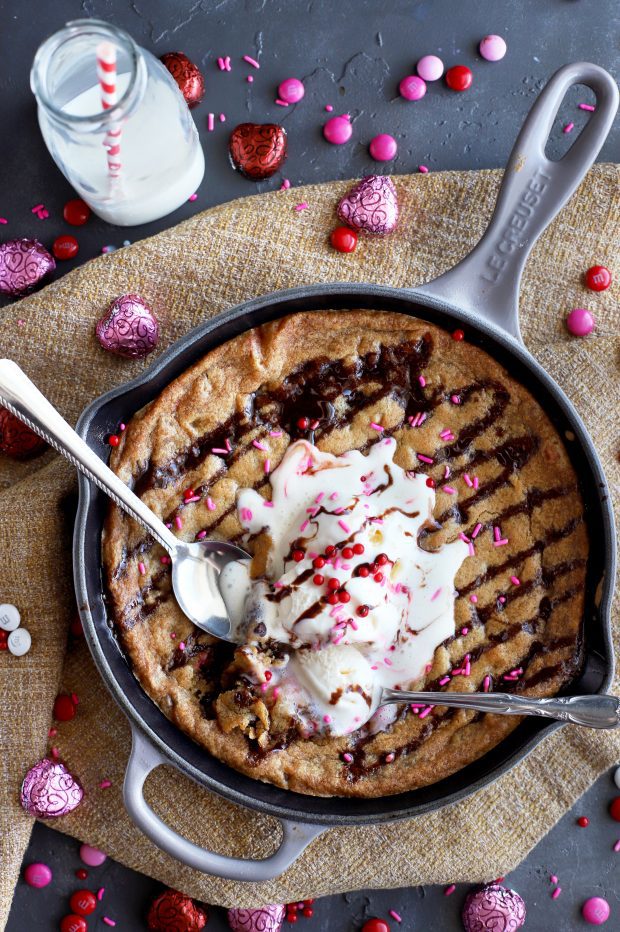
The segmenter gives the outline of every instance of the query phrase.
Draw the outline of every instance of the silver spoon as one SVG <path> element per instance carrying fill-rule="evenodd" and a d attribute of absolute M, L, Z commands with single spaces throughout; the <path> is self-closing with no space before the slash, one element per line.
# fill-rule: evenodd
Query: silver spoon
<path fill-rule="evenodd" d="M 0 402 L 72 463 L 153 536 L 169 554 L 172 564 L 172 581 L 174 594 L 181 609 L 194 624 L 215 637 L 225 640 L 232 640 L 230 619 L 219 589 L 218 578 L 223 567 L 230 562 L 249 558 L 247 553 L 232 543 L 207 539 L 197 542 L 188 542 L 178 539 L 164 524 L 87 445 L 36 387 L 15 362 L 5 359 L 0 361 Z"/>
<path fill-rule="evenodd" d="M 12 360 L 0 360 L 0 402 L 71 462 L 152 535 L 171 556 L 173 589 L 181 609 L 194 624 L 218 638 L 232 642 L 230 618 L 219 588 L 219 576 L 224 566 L 234 561 L 249 559 L 248 553 L 228 542 L 211 540 L 189 543 L 176 538 L 165 525 L 86 444 L 68 424 L 19 367 Z M 463 708 L 500 714 L 537 715 L 597 728 L 616 728 L 620 723 L 620 699 L 607 695 L 597 695 L 536 699 L 509 694 L 494 694 L 439 692 L 410 692 L 382 689 L 380 705 L 413 702 Z"/>

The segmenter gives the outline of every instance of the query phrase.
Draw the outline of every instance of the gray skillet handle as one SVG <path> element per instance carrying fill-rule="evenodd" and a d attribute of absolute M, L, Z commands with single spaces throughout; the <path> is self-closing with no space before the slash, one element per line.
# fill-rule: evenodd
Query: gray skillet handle
<path fill-rule="evenodd" d="M 433 281 L 415 289 L 419 293 L 436 298 L 490 321 L 520 340 L 518 317 L 518 302 L 521 273 L 530 251 L 537 239 L 574 192 L 597 156 L 608 134 L 618 107 L 618 88 L 613 78 L 601 67 L 588 63 L 573 63 L 562 67 L 551 78 L 535 102 L 520 132 L 507 164 L 492 219 L 480 242 L 459 264 Z M 568 152 L 558 161 L 549 160 L 544 154 L 547 141 L 561 103 L 568 89 L 575 84 L 586 84 L 596 94 L 596 109 Z"/>
<path fill-rule="evenodd" d="M 143 789 L 145 781 L 151 771 L 162 764 L 171 764 L 170 760 L 158 752 L 148 740 L 132 726 L 132 749 L 126 772 L 123 790 L 125 807 L 138 828 L 160 848 L 179 861 L 201 872 L 237 881 L 259 882 L 271 880 L 278 877 L 297 859 L 312 840 L 327 829 L 323 826 L 290 822 L 282 819 L 283 838 L 280 846 L 274 854 L 262 860 L 247 860 L 220 855 L 199 846 L 180 835 L 160 819 L 144 800 Z"/>

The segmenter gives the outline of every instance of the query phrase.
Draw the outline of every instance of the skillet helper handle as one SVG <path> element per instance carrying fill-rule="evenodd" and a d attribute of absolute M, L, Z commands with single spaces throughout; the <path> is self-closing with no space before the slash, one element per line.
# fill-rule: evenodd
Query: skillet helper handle
<path fill-rule="evenodd" d="M 595 160 L 611 128 L 618 106 L 618 87 L 610 74 L 595 64 L 580 62 L 563 66 L 551 78 L 535 102 L 519 134 L 504 173 L 492 218 L 483 237 L 470 253 L 451 270 L 415 290 L 425 295 L 434 297 L 490 321 L 520 340 L 518 317 L 518 300 L 521 275 L 526 260 L 536 240 L 572 195 Z M 586 84 L 596 94 L 596 109 L 568 152 L 557 162 L 546 158 L 545 148 L 560 106 L 567 91 L 574 84 Z"/>
<path fill-rule="evenodd" d="M 236 881 L 261 882 L 279 877 L 302 853 L 311 841 L 326 830 L 325 826 L 291 822 L 282 819 L 283 838 L 280 847 L 270 856 L 262 860 L 243 859 L 224 856 L 203 848 L 180 835 L 157 815 L 145 801 L 143 791 L 145 781 L 150 772 L 162 764 L 172 764 L 142 734 L 132 727 L 132 750 L 128 763 L 123 788 L 124 804 L 131 818 L 142 832 L 159 848 L 186 865 L 204 873 Z"/>
<path fill-rule="evenodd" d="M 178 545 L 177 539 L 160 520 L 95 453 L 66 421 L 15 362 L 8 359 L 0 359 L 0 402 L 11 412 L 67 459 L 139 523 L 173 556 Z"/>

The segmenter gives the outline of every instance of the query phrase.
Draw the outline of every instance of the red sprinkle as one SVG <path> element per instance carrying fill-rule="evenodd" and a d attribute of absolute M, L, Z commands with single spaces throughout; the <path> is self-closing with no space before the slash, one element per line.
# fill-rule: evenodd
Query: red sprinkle
<path fill-rule="evenodd" d="M 455 892 L 456 888 L 455 884 L 451 884 L 445 888 L 444 893 L 445 896 L 449 896 Z"/>
<path fill-rule="evenodd" d="M 357 607 L 356 614 L 360 617 L 366 617 L 369 613 L 369 606 L 364 604 L 361 605 Z"/>
<path fill-rule="evenodd" d="M 120 438 L 117 434 L 113 434 L 109 436 L 108 441 L 109 445 L 113 447 L 118 447 L 120 443 Z"/>
<path fill-rule="evenodd" d="M 589 818 L 584 816 L 582 816 L 577 819 L 577 825 L 584 828 L 589 826 Z"/>
<path fill-rule="evenodd" d="M 88 875 L 88 871 L 83 868 L 80 868 L 75 871 L 75 875 L 77 879 L 83 880 L 87 879 Z"/>
<path fill-rule="evenodd" d="M 58 694 L 55 700 L 53 708 L 53 717 L 58 721 L 69 721 L 74 718 L 76 711 L 76 705 L 73 700 L 72 697 L 67 694 Z"/>
<path fill-rule="evenodd" d="M 322 569 L 325 565 L 325 560 L 323 557 L 319 556 L 313 560 L 313 567 L 317 569 Z"/>
<path fill-rule="evenodd" d="M 327 584 L 329 590 L 336 590 L 340 588 L 341 584 L 339 580 L 334 577 L 335 578 L 330 578 Z"/>
<path fill-rule="evenodd" d="M 315 574 L 313 578 L 313 581 L 315 585 L 322 585 L 324 582 L 324 576 L 321 574 Z"/>
<path fill-rule="evenodd" d="M 610 816 L 616 821 L 620 822 L 620 796 L 614 798 L 609 808 Z"/>
<path fill-rule="evenodd" d="M 304 558 L 304 553 L 302 550 L 296 549 L 298 550 L 294 550 L 292 554 L 292 558 L 294 562 L 301 562 Z"/>
<path fill-rule="evenodd" d="M 463 330 L 459 329 L 457 329 L 453 331 L 452 335 L 452 339 L 456 341 L 460 341 L 464 340 L 465 335 Z"/>
<path fill-rule="evenodd" d="M 353 551 L 355 555 L 360 555 L 364 553 L 364 545 L 360 543 L 356 543 L 353 547 Z"/>
<path fill-rule="evenodd" d="M 435 480 L 430 477 L 429 476 L 426 480 L 426 486 L 430 488 L 435 488 L 436 486 Z"/>
<path fill-rule="evenodd" d="M 345 590 L 341 590 L 338 594 L 339 601 L 342 603 L 347 603 L 349 602 L 351 597 L 349 593 Z"/>
<path fill-rule="evenodd" d="M 298 419 L 297 423 L 297 427 L 301 430 L 307 430 L 309 426 L 309 419 L 306 417 L 302 417 Z"/>

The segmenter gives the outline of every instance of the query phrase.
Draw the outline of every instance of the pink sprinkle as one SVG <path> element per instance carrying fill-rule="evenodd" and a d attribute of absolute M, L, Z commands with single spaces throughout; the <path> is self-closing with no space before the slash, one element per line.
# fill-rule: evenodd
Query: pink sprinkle
<path fill-rule="evenodd" d="M 501 604 L 505 604 L 506 602 L 506 597 L 502 595 L 503 596 L 500 596 L 498 600 L 500 603 Z"/>
<path fill-rule="evenodd" d="M 2 224 L 4 225 L 8 223 L 8 221 L 6 218 L 2 217 L 0 217 L 0 224 Z"/>
<path fill-rule="evenodd" d="M 474 604 L 477 604 L 478 600 L 478 598 L 476 594 L 472 594 L 470 597 L 470 602 Z"/>
<path fill-rule="evenodd" d="M 274 507 L 274 503 L 271 501 L 264 501 L 264 507 L 268 507 L 272 508 Z"/>
<path fill-rule="evenodd" d="M 48 737 L 55 737 L 58 733 L 56 728 L 52 727 L 51 727 L 48 732 Z"/>
<path fill-rule="evenodd" d="M 181 530 L 183 526 L 182 520 L 179 515 L 175 516 L 174 521 L 175 527 L 179 530 Z"/>
<path fill-rule="evenodd" d="M 275 104 L 283 107 L 287 107 L 289 106 L 288 102 L 282 100 L 278 98 L 275 99 Z"/>
<path fill-rule="evenodd" d="M 103 916 L 102 918 L 102 922 L 107 925 L 113 928 L 116 924 L 116 922 L 108 917 L 107 916 Z"/>
<path fill-rule="evenodd" d="M 506 538 L 503 539 L 494 541 L 493 544 L 496 547 L 507 545 L 510 541 Z"/>
<path fill-rule="evenodd" d="M 106 779 L 106 780 L 101 781 L 99 784 L 99 788 L 103 790 L 111 787 L 112 785 L 111 781 Z"/>
<path fill-rule="evenodd" d="M 431 671 L 432 667 L 432 664 L 430 663 L 425 666 L 425 673 L 427 674 Z"/>
<path fill-rule="evenodd" d="M 384 427 L 380 425 L 375 422 L 370 422 L 370 427 L 375 430 L 379 432 L 383 432 L 385 429 Z"/>
<path fill-rule="evenodd" d="M 241 509 L 240 515 L 242 520 L 247 521 L 251 521 L 253 517 L 253 513 L 250 508 L 245 507 Z"/>
<path fill-rule="evenodd" d="M 281 437 L 283 433 L 281 430 L 271 430 L 270 432 L 269 430 L 269 435 L 273 437 Z"/>
<path fill-rule="evenodd" d="M 487 693 L 489 692 L 491 683 L 491 679 L 489 675 L 484 676 L 483 685 L 483 690 L 486 694 Z"/>
<path fill-rule="evenodd" d="M 43 204 L 39 204 L 32 207 L 31 210 L 32 213 L 36 213 L 44 209 L 44 205 Z"/>
<path fill-rule="evenodd" d="M 620 839 L 617 840 L 613 847 L 613 851 L 617 853 L 620 852 Z"/>
<path fill-rule="evenodd" d="M 212 448 L 211 452 L 215 454 L 227 455 L 230 451 L 225 448 L 219 448 L 215 447 L 217 448 Z"/>
<path fill-rule="evenodd" d="M 494 527 L 493 532 L 495 541 L 497 541 L 501 539 L 501 535 L 500 528 L 498 527 Z"/>
<path fill-rule="evenodd" d="M 474 490 L 478 490 L 479 486 L 479 480 L 477 476 L 473 478 L 473 486 Z"/>
<path fill-rule="evenodd" d="M 350 533 L 350 529 L 349 525 L 343 520 L 341 518 L 338 522 L 338 524 L 345 533 Z"/>
<path fill-rule="evenodd" d="M 470 542 L 468 537 L 462 532 L 459 532 L 459 537 L 463 542 L 468 543 Z"/>
<path fill-rule="evenodd" d="M 180 641 L 179 644 L 179 650 L 184 651 L 186 646 L 185 642 L 184 641 Z"/>
<path fill-rule="evenodd" d="M 441 592 L 441 587 L 435 591 L 431 597 L 430 601 L 432 602 L 433 601 L 438 597 Z"/>
<path fill-rule="evenodd" d="M 334 108 L 333 107 L 332 105 L 328 104 L 324 106 L 324 108 L 326 112 L 332 112 Z"/>
<path fill-rule="evenodd" d="M 225 70 L 229 72 L 232 70 L 230 56 L 226 56 L 224 60 Z"/>
<path fill-rule="evenodd" d="M 392 763 L 395 759 L 395 753 L 393 752 L 389 752 L 385 757 L 385 762 L 389 764 L 390 763 Z M 393 915 L 393 912 L 389 914 Z"/>
<path fill-rule="evenodd" d="M 265 693 L 269 688 L 269 684 L 266 682 L 260 685 L 261 692 Z"/>
<path fill-rule="evenodd" d="M 438 681 L 440 686 L 446 685 L 446 684 L 450 682 L 451 676 L 447 675 L 443 677 Z"/>
<path fill-rule="evenodd" d="M 138 569 L 140 574 L 143 575 L 146 573 L 146 568 L 144 563 L 139 561 L 138 565 Z"/>
<path fill-rule="evenodd" d="M 97 892 L 97 897 L 98 901 L 101 901 L 105 892 L 105 888 L 101 887 Z"/>
<path fill-rule="evenodd" d="M 212 113 L 208 113 L 208 131 L 211 132 L 214 130 L 214 114 Z"/>
<path fill-rule="evenodd" d="M 270 460 L 268 457 L 264 462 L 264 472 L 265 474 L 269 474 L 271 467 Z"/>
<path fill-rule="evenodd" d="M 563 131 L 566 134 L 572 132 L 572 131 L 574 127 L 574 123 L 570 122 L 564 126 Z"/>
<path fill-rule="evenodd" d="M 359 627 L 356 621 L 352 618 L 350 620 L 349 618 L 349 623 L 352 629 L 356 631 L 357 631 Z"/>
<path fill-rule="evenodd" d="M 402 918 L 395 910 L 391 909 L 390 908 L 389 913 L 389 914 L 395 921 L 399 923 L 402 922 Z M 386 756 L 386 760 L 387 762 L 387 758 Z"/>
<path fill-rule="evenodd" d="M 471 479 L 467 473 L 465 473 L 463 477 L 465 482 L 468 487 L 473 487 L 473 483 Z"/>
<path fill-rule="evenodd" d="M 171 632 L 170 637 L 171 635 L 171 639 L 176 639 L 176 634 L 175 632 Z"/>
<path fill-rule="evenodd" d="M 320 504 L 325 495 L 325 492 L 321 492 L 316 496 L 315 501 L 316 504 Z"/>
<path fill-rule="evenodd" d="M 387 666 L 391 666 L 393 665 L 393 661 L 390 658 L 386 657 L 384 658 L 384 662 Z"/>
<path fill-rule="evenodd" d="M 169 555 L 164 555 L 160 557 L 160 563 L 163 565 L 167 565 L 171 563 L 171 559 Z"/>
<path fill-rule="evenodd" d="M 449 896 L 453 894 L 455 892 L 456 888 L 455 884 L 451 884 L 445 888 L 444 893 L 445 896 Z"/>
<path fill-rule="evenodd" d="M 444 470 L 444 477 L 442 478 L 446 479 L 449 478 L 450 474 L 450 468 L 446 463 Z"/>
<path fill-rule="evenodd" d="M 511 582 L 516 586 L 520 586 L 520 582 L 519 578 L 514 575 L 510 577 Z"/>
<path fill-rule="evenodd" d="M 57 747 L 51 747 L 50 751 L 52 758 L 57 759 L 59 756 L 59 752 Z"/>
<path fill-rule="evenodd" d="M 466 677 L 470 676 L 471 672 L 471 663 L 469 659 L 467 659 L 466 664 L 464 670 L 464 674 Z"/>
<path fill-rule="evenodd" d="M 577 105 L 579 109 L 591 112 L 595 112 L 596 108 L 595 106 L 583 103 L 581 103 Z"/>
<path fill-rule="evenodd" d="M 422 719 L 426 717 L 431 713 L 432 707 L 428 706 L 419 714 L 419 718 Z"/>
<path fill-rule="evenodd" d="M 456 405 L 459 405 L 461 402 L 460 398 L 456 394 L 452 394 L 451 397 L 451 402 Z"/>
<path fill-rule="evenodd" d="M 206 530 L 202 530 L 197 533 L 196 538 L 198 540 L 202 540 L 207 536 L 207 532 Z"/>
<path fill-rule="evenodd" d="M 554 901 L 555 900 L 561 895 L 562 890 L 560 886 L 559 886 L 552 892 L 551 897 Z"/>
<path fill-rule="evenodd" d="M 454 436 L 452 433 L 450 429 L 444 429 L 439 433 L 439 437 L 442 439 L 446 439 L 450 437 L 450 436 Z"/>
<path fill-rule="evenodd" d="M 76 707 L 79 703 L 79 699 L 78 695 L 74 692 L 71 694 L 71 698 L 73 702 Z"/>
<path fill-rule="evenodd" d="M 456 493 L 456 489 L 450 486 L 446 485 L 445 484 L 442 488 L 444 492 L 451 495 Z"/>
<path fill-rule="evenodd" d="M 554 874 L 550 876 L 550 882 L 553 884 L 557 885 L 558 883 L 558 877 Z"/>
<path fill-rule="evenodd" d="M 282 181 L 281 187 L 280 185 L 280 190 L 288 190 L 291 186 L 290 180 L 286 178 Z"/>
<path fill-rule="evenodd" d="M 422 462 L 429 464 L 433 464 L 433 459 L 425 455 L 421 454 L 417 453 L 419 454 L 416 454 L 418 459 Z"/>
<path fill-rule="evenodd" d="M 326 714 L 326 715 L 323 716 L 323 721 L 327 724 L 328 724 L 332 721 L 331 716 Z"/>
<path fill-rule="evenodd" d="M 248 75 L 245 80 L 249 83 L 253 83 L 254 79 L 252 75 Z"/>
<path fill-rule="evenodd" d="M 220 113 L 219 116 L 219 121 L 222 123 L 226 122 L 226 116 L 224 113 Z"/>
<path fill-rule="evenodd" d="M 251 57 L 247 55 L 243 55 L 243 61 L 247 62 L 248 64 L 257 69 L 261 68 L 260 67 L 260 64 L 256 60 Z"/>
<path fill-rule="evenodd" d="M 295 205 L 293 209 L 297 212 L 300 212 L 309 208 L 307 207 L 309 206 L 307 202 L 302 202 L 302 203 Z"/>
<path fill-rule="evenodd" d="M 260 441 L 256 439 L 252 441 L 252 445 L 256 448 L 263 451 L 267 451 L 268 448 Z"/>
<path fill-rule="evenodd" d="M 274 700 L 277 700 L 280 694 L 280 687 L 275 687 L 273 691 L 273 696 Z"/>
<path fill-rule="evenodd" d="M 470 541 L 468 545 L 469 556 L 475 556 L 475 550 L 474 545 L 472 541 Z"/>
<path fill-rule="evenodd" d="M 343 753 L 343 758 L 345 762 L 349 763 L 353 762 L 354 758 L 352 754 L 348 752 Z"/>
<path fill-rule="evenodd" d="M 429 172 L 428 166 L 424 165 L 420 165 L 419 164 L 418 169 L 420 173 L 425 174 Z"/>
<path fill-rule="evenodd" d="M 300 532 L 304 532 L 308 526 L 309 522 L 308 518 L 301 523 L 300 528 L 299 527 Z"/>
<path fill-rule="evenodd" d="M 469 630 L 469 628 L 467 627 L 463 627 L 461 631 L 461 635 L 464 636 L 465 636 L 468 634 Z"/>
<path fill-rule="evenodd" d="M 126 429 L 126 425 L 124 423 L 120 423 L 119 428 L 121 432 L 125 430 Z"/>
<path fill-rule="evenodd" d="M 225 65 L 224 60 L 222 57 L 218 57 L 217 62 L 218 66 L 222 71 L 225 70 Z"/>
<path fill-rule="evenodd" d="M 426 381 L 423 375 L 420 375 L 418 378 L 419 383 L 421 387 L 425 387 L 426 383 Z"/>
<path fill-rule="evenodd" d="M 211 511 L 215 510 L 216 506 L 213 500 L 209 495 L 206 500 L 207 510 Z"/>
<path fill-rule="evenodd" d="M 330 500 L 336 500 L 339 496 L 340 495 L 336 492 L 334 492 L 329 495 Z"/>
<path fill-rule="evenodd" d="M 473 540 L 474 539 L 476 538 L 483 526 L 481 523 L 477 523 L 471 536 Z"/>
<path fill-rule="evenodd" d="M 230 452 L 232 451 L 232 447 L 231 442 L 229 438 L 226 438 L 225 442 L 225 446 L 227 451 Z"/>

